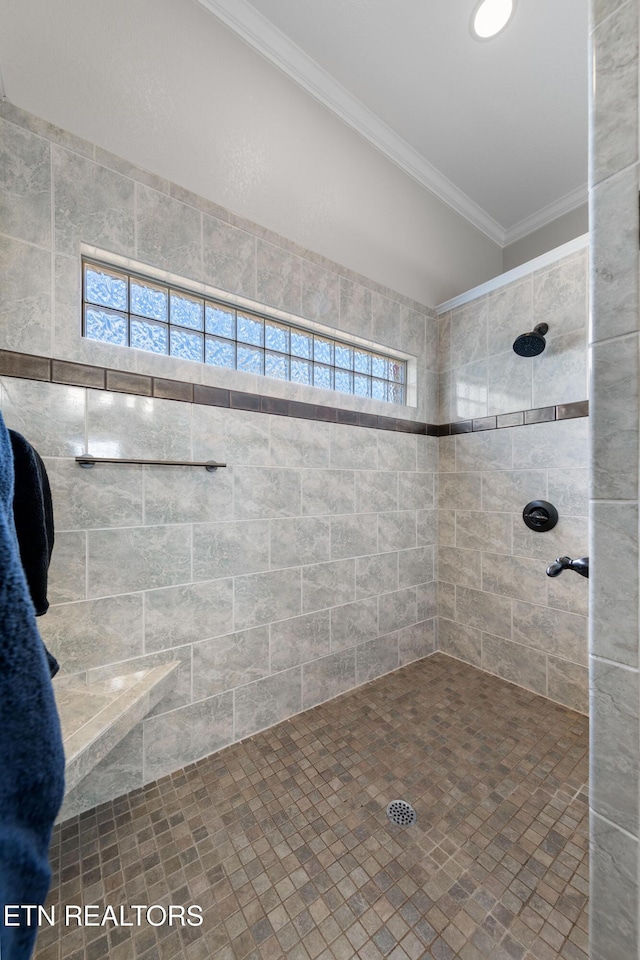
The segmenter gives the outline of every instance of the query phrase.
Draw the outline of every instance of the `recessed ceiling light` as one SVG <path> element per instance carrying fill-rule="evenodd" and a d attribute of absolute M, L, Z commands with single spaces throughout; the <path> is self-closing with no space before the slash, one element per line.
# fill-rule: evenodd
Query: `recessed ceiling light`
<path fill-rule="evenodd" d="M 471 19 L 471 32 L 475 39 L 482 40 L 490 39 L 505 29 L 512 17 L 515 9 L 515 0 L 480 0 L 473 12 Z"/>

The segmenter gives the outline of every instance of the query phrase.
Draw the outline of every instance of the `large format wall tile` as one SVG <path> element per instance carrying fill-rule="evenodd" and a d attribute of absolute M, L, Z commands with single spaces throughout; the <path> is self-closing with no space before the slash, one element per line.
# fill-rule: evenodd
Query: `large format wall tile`
<path fill-rule="evenodd" d="M 513 640 L 585 666 L 587 662 L 587 621 L 585 617 L 533 603 L 513 600 Z"/>
<path fill-rule="evenodd" d="M 638 11 L 636 3 L 625 3 L 593 31 L 594 78 L 592 106 L 593 114 L 590 130 L 590 179 L 592 187 L 601 181 L 636 161 L 638 157 Z"/>
<path fill-rule="evenodd" d="M 507 513 L 456 510 L 455 527 L 456 546 L 477 551 L 484 550 L 501 553 L 512 553 L 512 515 Z"/>
<path fill-rule="evenodd" d="M 577 330 L 582 332 L 584 349 L 588 312 L 588 253 L 584 249 L 576 255 L 535 273 L 533 277 L 533 326 L 543 323 L 548 323 L 551 339 L 556 334 L 565 334 L 571 331 Z"/>
<path fill-rule="evenodd" d="M 637 956 L 639 944 L 638 917 L 638 840 L 593 812 L 591 819 L 591 888 L 599 892 L 591 905 L 590 952 L 591 960 L 607 960 Z"/>
<path fill-rule="evenodd" d="M 51 256 L 49 252 L 7 237 L 0 237 L 0 347 L 8 350 L 37 354 L 50 355 L 52 346 Z"/>
<path fill-rule="evenodd" d="M 51 244 L 51 169 L 50 144 L 45 140 L 14 124 L 0 119 L 0 221 L 3 233 L 26 242 L 49 248 Z"/>
<path fill-rule="evenodd" d="M 297 566 L 304 564 L 318 563 L 330 560 L 330 518 L 311 518 L 275 519 L 270 522 L 270 564 L 272 568 Z"/>
<path fill-rule="evenodd" d="M 511 600 L 460 586 L 456 586 L 455 603 L 456 618 L 459 623 L 465 624 L 478 630 L 511 639 Z"/>
<path fill-rule="evenodd" d="M 269 569 L 269 520 L 256 520 L 254 521 L 227 521 L 205 524 L 193 524 L 193 578 L 197 581 L 261 572 Z"/>
<path fill-rule="evenodd" d="M 598 382 L 601 393 L 591 413 L 592 459 L 592 497 L 596 499 L 636 499 L 638 487 L 638 395 L 640 374 L 638 334 L 633 334 L 625 338 L 599 343 L 592 346 L 592 377 Z"/>
<path fill-rule="evenodd" d="M 487 370 L 488 386 L 488 405 L 487 414 L 491 416 L 511 411 L 526 410 L 537 404 L 533 400 L 533 361 L 528 358 L 519 357 L 511 350 L 489 358 Z"/>
<path fill-rule="evenodd" d="M 222 748 L 233 740 L 233 694 L 229 692 L 176 709 L 169 713 L 146 719 L 143 725 L 144 747 L 144 781 L 149 782 Z"/>
<path fill-rule="evenodd" d="M 583 330 L 578 330 L 559 336 L 547 336 L 547 346 L 543 354 L 533 359 L 533 407 L 541 407 L 584 400 L 588 392 L 588 384 L 587 357 L 585 349 L 585 338 Z"/>
<path fill-rule="evenodd" d="M 254 236 L 218 219 L 203 215 L 203 275 L 206 282 L 225 291 L 250 298 L 256 299 L 256 240 Z"/>
<path fill-rule="evenodd" d="M 305 613 L 346 603 L 355 599 L 355 562 L 352 558 L 330 562 L 309 565 L 302 568 L 302 608 Z"/>
<path fill-rule="evenodd" d="M 188 584 L 149 591 L 144 594 L 144 648 L 147 653 L 198 641 L 231 632 L 233 625 L 233 583 L 231 579 L 219 580 Z"/>
<path fill-rule="evenodd" d="M 435 619 L 430 619 L 400 629 L 397 633 L 399 656 L 399 665 L 401 666 L 430 655 L 435 649 Z"/>
<path fill-rule="evenodd" d="M 482 562 L 482 590 L 516 599 L 531 600 L 544 604 L 547 600 L 548 580 L 545 573 L 545 566 L 543 562 L 527 558 L 485 553 Z"/>
<path fill-rule="evenodd" d="M 455 547 L 441 546 L 438 552 L 438 575 L 441 580 L 475 589 L 486 588 L 482 583 L 481 555 L 478 551 L 460 549 Z"/>
<path fill-rule="evenodd" d="M 114 250 L 123 255 L 134 256 L 134 182 L 61 147 L 53 146 L 53 169 L 55 204 L 55 245 L 57 253 L 72 257 L 78 257 L 80 243 L 94 244 L 106 250 Z"/>
<path fill-rule="evenodd" d="M 262 626 L 256 628 L 209 639 L 193 644 L 193 700 L 200 700 L 264 677 L 269 673 L 269 626 Z"/>
<path fill-rule="evenodd" d="M 328 468 L 329 464 L 329 434 L 330 424 L 285 417 L 273 417 L 271 423 L 271 444 L 270 463 L 275 466 Z"/>
<path fill-rule="evenodd" d="M 360 645 L 356 649 L 356 683 L 360 684 L 368 682 L 382 675 L 397 669 L 399 665 L 398 638 L 397 634 L 390 634 Z"/>
<path fill-rule="evenodd" d="M 301 666 L 273 675 L 238 688 L 235 692 L 234 718 L 235 722 L 235 737 L 240 739 L 293 715 L 302 709 L 302 683 Z"/>
<path fill-rule="evenodd" d="M 158 466 L 146 466 L 143 470 L 145 522 L 151 524 L 200 522 L 222 520 L 231 516 L 233 507 L 233 471 L 224 467 L 210 473 L 203 467 L 193 468 Z"/>
<path fill-rule="evenodd" d="M 356 558 L 356 597 L 361 598 L 378 595 L 398 588 L 398 552 L 384 553 L 373 556 Z"/>
<path fill-rule="evenodd" d="M 634 667 L 638 667 L 638 607 L 639 599 L 638 576 L 638 503 L 611 503 L 595 501 L 592 505 L 592 533 L 597 530 L 597 540 L 591 562 L 591 654 Z"/>
<path fill-rule="evenodd" d="M 299 316 L 301 312 L 301 260 L 293 254 L 265 240 L 257 239 L 257 299 L 261 303 L 287 311 Z"/>
<path fill-rule="evenodd" d="M 355 648 L 350 648 L 330 655 L 303 665 L 302 691 L 303 707 L 307 709 L 347 691 L 356 685 L 355 661 Z"/>
<path fill-rule="evenodd" d="M 526 470 L 516 470 L 512 471 L 494 471 L 482 473 L 482 510 L 487 511 L 505 511 L 521 513 L 525 505 L 532 500 L 539 499 L 547 499 L 547 475 L 546 471 Z M 560 504 L 556 504 L 560 513 Z"/>
<path fill-rule="evenodd" d="M 550 699 L 557 701 L 577 711 L 587 714 L 589 713 L 589 672 L 587 667 L 562 659 L 550 656 L 547 659 L 547 694 Z"/>
<path fill-rule="evenodd" d="M 242 629 L 296 616 L 301 613 L 301 580 L 299 567 L 239 577 L 234 580 L 235 626 Z"/>
<path fill-rule="evenodd" d="M 590 216 L 592 220 L 591 255 L 593 265 L 592 296 L 592 342 L 636 331 L 639 325 L 638 308 L 640 293 L 639 285 L 638 214 L 636 203 L 639 185 L 639 172 L 637 163 L 594 188 Z"/>
<path fill-rule="evenodd" d="M 356 645 L 375 638 L 379 635 L 378 622 L 378 597 L 370 597 L 370 598 L 335 607 L 330 612 L 331 640 L 331 650 L 335 651 Z"/>
<path fill-rule="evenodd" d="M 50 484 L 54 506 L 56 531 L 69 530 L 83 530 L 98 527 L 135 526 L 142 523 L 142 467 L 131 465 L 104 464 L 88 469 L 83 469 L 72 459 L 46 458 L 45 462 Z"/>
<path fill-rule="evenodd" d="M 149 265 L 165 269 L 191 280 L 202 280 L 202 249 L 201 232 L 202 214 L 193 208 L 144 185 L 136 184 L 137 257 Z"/>
<path fill-rule="evenodd" d="M 553 422 L 532 424 L 523 429 L 517 428 L 508 428 L 505 432 L 513 434 L 513 464 L 520 469 L 573 468 L 583 468 L 588 450 L 588 431 L 589 425 L 586 417 L 573 420 L 562 420 Z"/>
<path fill-rule="evenodd" d="M 43 457 L 73 457 L 85 453 L 85 390 L 77 387 L 16 379 L 4 377 L 0 379 L 0 404 L 7 427 L 22 433 Z"/>
<path fill-rule="evenodd" d="M 508 429 L 459 435 L 456 439 L 456 471 L 470 471 L 504 469 L 510 469 L 512 465 L 512 429 Z"/>
<path fill-rule="evenodd" d="M 330 620 L 332 611 L 323 610 L 270 624 L 270 641 L 271 671 L 279 672 L 309 661 L 314 660 L 329 654 L 331 645 L 331 627 Z"/>
<path fill-rule="evenodd" d="M 592 763 L 598 774 L 594 782 L 590 803 L 596 811 L 625 830 L 637 836 L 639 822 L 638 791 L 640 780 L 640 746 L 638 736 L 639 710 L 637 672 L 617 665 L 592 658 L 591 664 L 592 676 L 591 713 L 593 720 L 593 731 L 591 749 Z"/>
<path fill-rule="evenodd" d="M 375 431 L 361 429 L 356 427 L 333 424 L 330 427 L 330 465 L 334 468 L 349 470 L 376 470 L 378 466 L 378 445 Z M 401 468 L 397 464 L 386 468 L 393 470 L 397 470 Z"/>
<path fill-rule="evenodd" d="M 387 513 L 378 513 L 378 550 L 383 553 L 411 548 L 416 546 L 416 512 L 412 510 L 404 510 Z M 359 551 L 361 553 L 374 553 L 375 549 Z"/>
<path fill-rule="evenodd" d="M 379 628 L 380 634 L 388 634 L 400 628 L 417 622 L 417 596 L 415 587 L 411 587 L 378 596 L 379 612 Z"/>
<path fill-rule="evenodd" d="M 303 471 L 301 476 L 302 492 L 302 514 L 309 515 L 344 514 L 355 511 L 355 497 L 354 472 L 343 470 L 330 470 L 308 469 Z"/>
<path fill-rule="evenodd" d="M 543 695 L 547 694 L 546 669 L 546 657 L 537 651 L 501 638 L 483 634 L 482 643 L 482 668 L 506 680 L 513 682 Z"/>
<path fill-rule="evenodd" d="M 331 518 L 331 558 L 337 560 L 350 557 L 363 556 L 376 553 L 378 549 L 378 534 L 376 524 L 377 514 L 354 514 Z M 414 517 L 414 544 L 415 542 L 415 515 Z"/>
<path fill-rule="evenodd" d="M 88 452 L 97 457 L 113 457 L 135 459 L 190 460 L 190 410 L 187 404 L 169 400 L 92 390 L 87 393 L 87 432 Z"/>
<path fill-rule="evenodd" d="M 482 635 L 480 631 L 474 628 L 441 617 L 439 625 L 438 645 L 440 650 L 456 658 L 480 667 L 482 659 Z"/>
<path fill-rule="evenodd" d="M 361 513 L 388 511 L 394 511 L 398 509 L 398 474 L 394 471 L 355 471 L 355 494 L 356 512 Z M 403 509 L 408 507 L 403 498 Z"/>
<path fill-rule="evenodd" d="M 59 532 L 55 534 L 55 545 L 48 573 L 48 599 L 51 604 L 70 602 L 85 599 L 87 595 L 87 533 L 83 531 Z"/>
<path fill-rule="evenodd" d="M 300 471 L 294 469 L 249 467 L 241 466 L 234 469 L 234 493 L 235 515 L 237 519 L 245 520 L 261 518 L 273 518 L 298 516 L 301 512 L 301 478 Z"/>
<path fill-rule="evenodd" d="M 143 603 L 141 594 L 130 594 L 115 597 L 51 606 L 47 614 L 38 623 L 44 639 L 51 651 L 58 658 L 62 672 L 71 673 L 83 671 L 108 663 L 123 661 L 143 653 Z"/>
<path fill-rule="evenodd" d="M 196 404 L 193 408 L 192 422 L 193 438 L 193 459 L 201 461 L 213 460 L 227 463 L 230 468 L 241 464 L 266 465 L 269 461 L 269 417 L 251 412 L 210 407 Z"/>
<path fill-rule="evenodd" d="M 191 530 L 189 526 L 177 525 L 88 531 L 88 597 L 99 597 L 184 583 L 191 579 Z"/>
<path fill-rule="evenodd" d="M 334 327 L 338 325 L 340 298 L 340 280 L 337 275 L 307 260 L 302 259 L 301 264 L 301 316 Z"/>
<path fill-rule="evenodd" d="M 510 350 L 516 337 L 525 332 L 532 330 L 533 290 L 532 277 L 526 277 L 521 281 L 510 284 L 489 296 L 482 306 L 482 313 L 487 315 L 488 329 L 488 355 L 490 356 Z"/>

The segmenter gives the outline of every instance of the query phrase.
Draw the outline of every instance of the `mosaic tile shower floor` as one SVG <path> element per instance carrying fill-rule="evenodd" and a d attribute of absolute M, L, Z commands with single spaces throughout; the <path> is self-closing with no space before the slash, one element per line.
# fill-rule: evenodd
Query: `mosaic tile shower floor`
<path fill-rule="evenodd" d="M 36 960 L 209 960 L 262 960 L 284 957 L 294 960 L 415 960 L 419 958 L 478 960 L 587 960 L 587 718 L 438 653 L 307 712 L 165 778 L 56 827 L 52 845 L 53 885 L 48 904 L 147 905 L 202 905 L 205 919 L 201 927 L 64 927 L 42 928 Z M 405 829 L 388 823 L 386 804 L 397 797 L 408 800 L 417 810 L 417 823 Z"/>

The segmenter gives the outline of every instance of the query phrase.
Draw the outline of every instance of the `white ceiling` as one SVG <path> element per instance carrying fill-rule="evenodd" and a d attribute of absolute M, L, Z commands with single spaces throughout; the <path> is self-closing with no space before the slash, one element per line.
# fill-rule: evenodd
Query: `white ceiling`
<path fill-rule="evenodd" d="M 158 20 L 145 19 L 145 4 L 117 0 L 104 5 L 95 0 L 28 0 L 0 0 L 0 45 L 10 99 L 100 144 L 102 135 L 111 150 L 164 124 L 180 133 L 181 145 L 202 140 L 200 88 L 215 75 L 215 62 L 204 73 L 202 27 L 188 10 L 202 18 L 214 15 L 417 180 L 500 245 L 507 245 L 586 201 L 587 159 L 587 0 L 518 0 L 514 21 L 495 40 L 479 43 L 470 36 L 469 19 L 476 0 L 182 0 L 185 26 L 180 35 L 167 18 L 179 5 L 157 4 Z M 171 58 L 171 39 L 190 70 L 176 73 L 178 60 Z M 131 158 L 145 166 L 144 148 Z"/>
<path fill-rule="evenodd" d="M 509 243 L 586 201 L 587 162 L 588 0 L 519 0 L 511 25 L 494 40 L 481 43 L 470 37 L 469 22 L 476 0 L 295 0 L 198 0 L 203 5 L 395 160 L 498 242 Z"/>

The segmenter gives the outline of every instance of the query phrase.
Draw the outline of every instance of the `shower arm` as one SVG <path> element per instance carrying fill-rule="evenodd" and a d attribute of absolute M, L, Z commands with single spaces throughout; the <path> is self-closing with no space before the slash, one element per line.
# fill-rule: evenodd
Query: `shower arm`
<path fill-rule="evenodd" d="M 556 561 L 548 565 L 546 569 L 547 576 L 552 577 L 557 577 L 566 569 L 570 569 L 574 571 L 585 578 L 589 578 L 589 557 L 573 559 L 565 556 L 556 559 Z"/>

